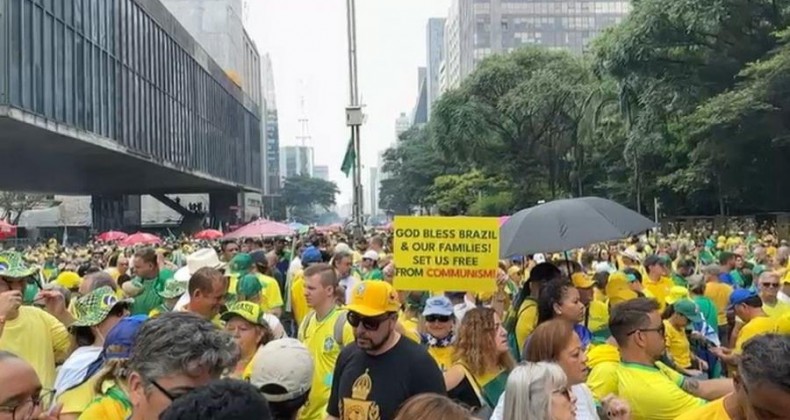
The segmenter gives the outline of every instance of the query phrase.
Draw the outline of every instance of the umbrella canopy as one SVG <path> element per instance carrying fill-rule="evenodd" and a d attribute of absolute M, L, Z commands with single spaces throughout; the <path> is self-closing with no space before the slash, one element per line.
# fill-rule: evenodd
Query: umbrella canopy
<path fill-rule="evenodd" d="M 500 228 L 500 257 L 505 258 L 517 255 L 524 255 L 545 252 L 554 252 L 570 250 L 595 243 L 621 239 L 641 233 L 655 227 L 654 222 L 635 212 L 615 202 L 597 197 L 584 197 L 572 199 L 557 200 L 519 211 L 508 219 Z"/>
<path fill-rule="evenodd" d="M 17 226 L 11 224 L 3 220 L 0 220 L 0 239 L 4 239 L 16 236 L 17 230 Z"/>
<path fill-rule="evenodd" d="M 161 239 L 157 236 L 149 233 L 138 232 L 128 236 L 128 237 L 120 242 L 120 245 L 125 246 L 130 246 L 144 244 L 157 244 L 161 243 Z"/>
<path fill-rule="evenodd" d="M 224 236 L 224 239 L 235 239 L 251 237 L 261 237 L 284 236 L 294 235 L 295 231 L 287 225 L 280 223 L 263 219 L 259 219 L 248 224 Z"/>
<path fill-rule="evenodd" d="M 195 234 L 194 237 L 195 239 L 204 240 L 212 240 L 220 238 L 224 235 L 221 231 L 214 229 L 206 229 Z"/>
<path fill-rule="evenodd" d="M 118 241 L 126 239 L 129 235 L 123 232 L 117 231 L 108 231 L 98 235 L 96 238 L 98 240 L 107 242 Z"/>
<path fill-rule="evenodd" d="M 511 216 L 501 216 L 498 218 L 498 222 L 500 227 L 509 220 Z"/>

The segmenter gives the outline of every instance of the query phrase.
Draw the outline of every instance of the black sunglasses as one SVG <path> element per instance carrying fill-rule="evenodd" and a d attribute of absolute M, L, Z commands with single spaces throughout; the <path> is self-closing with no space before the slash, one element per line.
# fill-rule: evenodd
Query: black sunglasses
<path fill-rule="evenodd" d="M 450 321 L 452 317 L 447 315 L 427 315 L 424 320 L 428 323 L 438 322 L 445 323 Z"/>
<path fill-rule="evenodd" d="M 658 327 L 656 328 L 647 328 L 641 329 L 643 328 L 637 329 L 632 331 L 627 334 L 629 336 L 637 332 L 657 332 L 662 336 L 666 335 L 665 334 L 665 327 L 663 323 Z"/>
<path fill-rule="evenodd" d="M 365 317 L 353 312 L 349 312 L 347 316 L 348 323 L 353 327 L 356 328 L 361 324 L 367 330 L 373 331 L 378 330 L 381 324 L 391 318 L 393 316 L 391 314 L 387 314 L 374 317 Z"/>

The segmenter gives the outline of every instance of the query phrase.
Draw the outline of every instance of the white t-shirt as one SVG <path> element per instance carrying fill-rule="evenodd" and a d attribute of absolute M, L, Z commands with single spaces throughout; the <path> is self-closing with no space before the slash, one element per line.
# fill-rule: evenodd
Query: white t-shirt
<path fill-rule="evenodd" d="M 586 384 L 578 384 L 571 387 L 571 390 L 576 400 L 575 404 L 576 408 L 576 420 L 600 420 L 591 391 Z M 490 420 L 503 420 L 504 416 L 504 410 L 505 392 L 500 397 L 491 417 Z"/>

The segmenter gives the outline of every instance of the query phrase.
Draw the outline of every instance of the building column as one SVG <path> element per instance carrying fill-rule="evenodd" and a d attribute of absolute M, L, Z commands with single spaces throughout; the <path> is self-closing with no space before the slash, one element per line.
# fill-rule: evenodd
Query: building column
<path fill-rule="evenodd" d="M 239 210 L 242 204 L 239 201 L 239 194 L 233 191 L 229 192 L 217 192 L 209 194 L 209 214 L 212 228 L 222 227 L 223 232 L 228 232 L 228 227 L 240 224 L 241 222 L 238 218 Z"/>
<path fill-rule="evenodd" d="M 93 230 L 99 233 L 111 230 L 128 231 L 132 231 L 139 230 L 141 223 L 141 201 L 139 195 L 91 195 L 91 204 L 92 226 Z"/>

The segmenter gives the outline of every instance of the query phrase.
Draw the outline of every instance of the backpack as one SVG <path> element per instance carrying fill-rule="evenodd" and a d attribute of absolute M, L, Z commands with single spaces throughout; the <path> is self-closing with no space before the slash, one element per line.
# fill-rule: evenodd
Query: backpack
<path fill-rule="evenodd" d="M 519 348 L 516 332 L 517 323 L 521 315 L 526 309 L 537 305 L 537 301 L 530 297 L 526 297 L 518 308 L 511 307 L 508 311 L 504 325 L 505 329 L 507 332 L 507 340 L 510 351 L 514 358 L 519 362 L 521 361 L 521 348 Z"/>
<path fill-rule="evenodd" d="M 334 340 L 338 345 L 341 352 L 344 348 L 343 337 L 344 328 L 347 321 L 347 311 L 342 310 L 336 319 L 333 328 L 333 336 Z M 304 338 L 304 332 L 306 332 L 310 324 L 316 317 L 315 311 L 311 310 L 305 317 L 302 328 L 299 331 L 299 338 L 301 342 Z"/>

